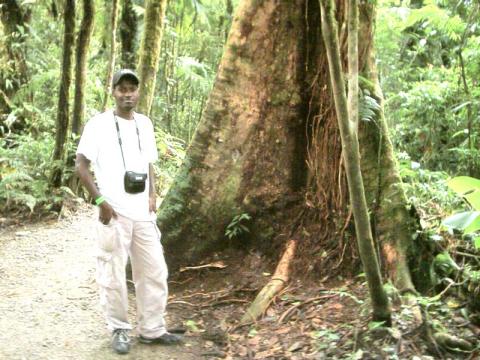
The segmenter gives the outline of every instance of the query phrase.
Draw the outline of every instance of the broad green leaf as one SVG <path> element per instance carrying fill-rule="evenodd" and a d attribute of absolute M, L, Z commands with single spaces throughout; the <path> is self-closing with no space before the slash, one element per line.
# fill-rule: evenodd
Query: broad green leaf
<path fill-rule="evenodd" d="M 469 234 L 477 231 L 480 230 L 480 217 L 476 217 L 473 222 L 468 225 L 464 230 L 464 234 Z"/>
<path fill-rule="evenodd" d="M 472 177 L 465 176 L 461 176 L 459 177 L 455 177 L 448 181 L 447 184 L 451 189 L 461 195 L 463 195 L 468 192 L 475 190 L 479 191 L 480 189 L 480 180 Z"/>
<path fill-rule="evenodd" d="M 445 226 L 465 231 L 465 233 L 467 229 L 471 232 L 476 230 L 471 230 L 477 226 L 480 230 L 480 218 L 479 220 L 480 212 L 478 211 L 466 211 L 468 212 L 463 212 L 455 214 L 445 219 L 442 223 Z"/>
<path fill-rule="evenodd" d="M 468 202 L 475 210 L 480 211 L 480 191 L 475 191 L 464 196 L 465 198 Z"/>
<path fill-rule="evenodd" d="M 451 258 L 450 254 L 446 251 L 445 251 L 441 253 L 440 253 L 435 257 L 434 261 L 435 265 L 443 268 L 444 270 L 449 272 L 453 270 L 458 270 L 460 269 L 456 262 Z"/>
<path fill-rule="evenodd" d="M 473 242 L 474 244 L 475 249 L 480 250 L 480 237 L 476 237 Z"/>

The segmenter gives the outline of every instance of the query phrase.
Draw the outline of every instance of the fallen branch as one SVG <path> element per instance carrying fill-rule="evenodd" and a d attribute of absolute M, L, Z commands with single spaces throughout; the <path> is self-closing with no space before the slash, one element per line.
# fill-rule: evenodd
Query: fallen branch
<path fill-rule="evenodd" d="M 450 351 L 458 351 L 458 350 L 462 351 L 469 352 L 473 351 L 474 347 L 470 342 L 461 338 L 449 334 L 444 332 L 440 332 L 433 334 L 433 336 L 438 345 Z"/>
<path fill-rule="evenodd" d="M 299 302 L 293 305 L 283 313 L 280 317 L 278 321 L 279 324 L 283 322 L 285 319 L 289 317 L 294 310 L 300 307 L 316 301 L 323 300 L 327 300 L 333 297 L 337 296 L 337 294 L 328 294 L 330 295 L 325 295 L 308 299 L 302 302 Z"/>
<path fill-rule="evenodd" d="M 222 269 L 228 267 L 221 261 L 211 263 L 197 266 L 188 266 L 180 268 L 179 272 L 184 272 L 190 270 L 196 270 L 208 268 Z"/>
<path fill-rule="evenodd" d="M 266 310 L 270 304 L 271 301 L 279 291 L 281 291 L 289 280 L 289 266 L 294 256 L 297 244 L 296 240 L 291 239 L 287 243 L 286 248 L 274 273 L 270 281 L 264 286 L 255 299 L 242 318 L 240 322 L 241 325 L 257 320 Z"/>

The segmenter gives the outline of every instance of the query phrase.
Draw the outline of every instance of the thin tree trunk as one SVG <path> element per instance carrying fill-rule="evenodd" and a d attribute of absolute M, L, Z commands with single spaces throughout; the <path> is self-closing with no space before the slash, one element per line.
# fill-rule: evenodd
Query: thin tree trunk
<path fill-rule="evenodd" d="M 51 0 L 49 10 L 50 14 L 51 14 L 53 19 L 56 20 L 57 20 L 58 16 L 58 12 L 56 0 Z"/>
<path fill-rule="evenodd" d="M 322 20 L 322 33 L 326 48 L 335 105 L 343 147 L 343 155 L 348 183 L 351 205 L 353 211 L 358 245 L 361 258 L 368 283 L 373 310 L 373 319 L 377 321 L 385 321 L 387 325 L 391 325 L 391 318 L 388 298 L 382 284 L 381 276 L 373 240 L 363 182 L 361 174 L 359 145 L 357 135 L 358 111 L 358 86 L 354 85 L 350 99 L 354 102 L 348 106 L 345 91 L 343 75 L 341 64 L 336 21 L 334 19 L 334 8 L 332 0 L 320 0 Z M 348 24 L 349 30 L 349 56 L 358 57 L 357 36 L 350 36 L 358 30 L 358 20 L 352 17 L 358 17 L 356 0 L 349 0 Z M 358 64 L 354 61 L 348 62 L 356 68 L 350 69 L 350 81 L 358 81 Z M 351 114 L 348 110 L 357 111 L 356 115 Z"/>
<path fill-rule="evenodd" d="M 72 134 L 79 135 L 81 127 L 83 123 L 85 108 L 85 84 L 87 73 L 87 66 L 88 52 L 91 35 L 93 30 L 94 10 L 94 0 L 83 0 L 83 17 L 77 42 L 76 55 L 75 80 L 75 89 L 74 104 L 72 126 Z"/>
<path fill-rule="evenodd" d="M 362 169 L 368 201 L 371 207 L 375 228 L 375 237 L 382 254 L 382 262 L 385 268 L 384 272 L 388 277 L 401 292 L 415 293 L 415 289 L 424 290 L 430 287 L 429 271 L 430 257 L 420 243 L 420 239 L 413 240 L 414 236 L 419 228 L 405 195 L 387 125 L 383 112 L 383 96 L 379 81 L 375 60 L 374 44 L 370 42 L 365 51 L 366 62 L 361 74 L 374 85 L 364 90 L 376 99 L 380 107 L 373 121 L 361 121 L 360 126 L 359 139 L 361 146 Z M 362 39 L 373 39 L 373 26 L 375 15 L 374 4 L 364 2 L 360 8 L 360 15 L 363 19 L 360 23 L 366 25 L 360 31 Z M 411 268 L 412 268 L 416 286 L 413 285 Z M 409 264 L 409 252 L 415 255 L 410 257 L 413 261 Z"/>
<path fill-rule="evenodd" d="M 112 0 L 111 26 L 110 49 L 109 60 L 107 68 L 107 73 L 105 85 L 104 95 L 104 99 L 102 109 L 104 112 L 107 108 L 108 104 L 108 100 L 110 96 L 111 90 L 112 80 L 116 59 L 116 37 L 118 18 L 118 0 Z"/>
<path fill-rule="evenodd" d="M 138 23 L 136 15 L 133 9 L 133 5 L 132 0 L 123 0 L 122 12 L 121 14 L 120 33 L 121 45 L 122 49 L 121 56 L 121 60 L 122 68 L 134 69 L 136 65 L 135 46 L 137 35 L 137 31 Z"/>
<path fill-rule="evenodd" d="M 165 14 L 167 4 L 167 0 L 147 0 L 146 10 L 145 11 L 144 32 L 141 44 L 139 64 L 138 65 L 138 73 L 140 80 L 140 99 L 137 107 L 140 112 L 148 116 L 150 115 L 154 95 L 156 80 L 156 76 L 158 68 L 160 56 L 161 42 L 163 30 L 163 21 Z"/>
<path fill-rule="evenodd" d="M 59 87 L 58 107 L 56 121 L 56 133 L 53 157 L 55 164 L 51 180 L 52 185 L 57 188 L 61 186 L 65 155 L 65 147 L 69 125 L 69 95 L 72 73 L 72 57 L 75 39 L 74 37 L 75 31 L 75 0 L 66 0 L 64 11 L 64 32 L 63 51 L 60 88 Z"/>

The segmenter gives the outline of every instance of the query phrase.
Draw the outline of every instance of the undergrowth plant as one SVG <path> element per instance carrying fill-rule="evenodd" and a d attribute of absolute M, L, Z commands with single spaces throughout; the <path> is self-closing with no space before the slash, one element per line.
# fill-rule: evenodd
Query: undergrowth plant
<path fill-rule="evenodd" d="M 53 137 L 42 137 L 35 140 L 31 135 L 12 136 L 8 140 L 4 138 L 0 140 L 0 201 L 3 205 L 0 211 L 6 211 L 27 209 L 32 212 L 40 207 L 46 209 L 50 209 L 59 199 L 57 195 L 53 195 L 49 189 L 49 173 L 51 166 L 51 153 L 53 146 Z"/>

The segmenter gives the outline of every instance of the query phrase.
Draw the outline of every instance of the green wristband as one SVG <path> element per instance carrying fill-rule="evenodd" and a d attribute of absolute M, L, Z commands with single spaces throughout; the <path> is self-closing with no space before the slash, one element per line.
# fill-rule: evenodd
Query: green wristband
<path fill-rule="evenodd" d="M 95 203 L 97 206 L 101 204 L 106 200 L 104 196 L 99 196 L 95 201 Z"/>

